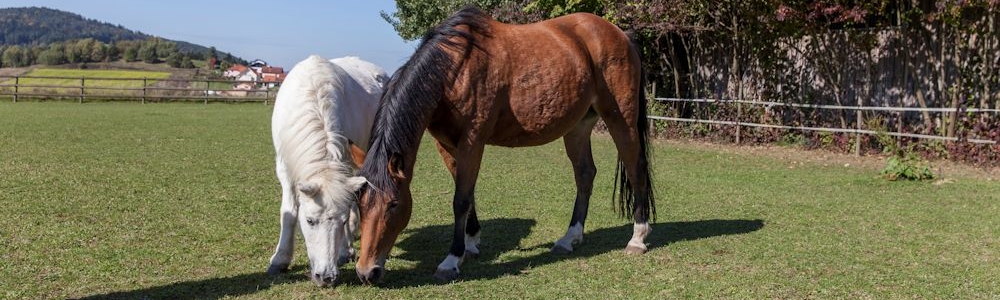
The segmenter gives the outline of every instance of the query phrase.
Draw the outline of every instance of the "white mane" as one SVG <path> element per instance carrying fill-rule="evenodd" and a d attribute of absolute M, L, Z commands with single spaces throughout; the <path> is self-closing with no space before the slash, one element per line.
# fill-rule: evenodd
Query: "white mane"
<path fill-rule="evenodd" d="M 363 74 L 367 72 L 359 69 L 349 70 L 314 55 L 295 65 L 286 78 L 276 97 L 272 123 L 272 130 L 277 159 L 281 160 L 287 168 L 287 174 L 292 184 L 320 175 L 324 182 L 341 182 L 354 171 L 347 153 L 349 139 L 366 149 L 372 120 L 360 116 L 374 116 L 382 81 L 376 81 L 379 86 L 371 86 L 370 78 L 385 77 L 384 72 L 372 71 L 359 79 L 350 73 Z"/>

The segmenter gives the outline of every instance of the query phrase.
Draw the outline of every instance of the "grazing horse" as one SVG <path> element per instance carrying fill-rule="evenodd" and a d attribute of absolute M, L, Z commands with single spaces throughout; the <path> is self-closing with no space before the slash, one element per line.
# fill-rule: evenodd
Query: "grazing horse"
<path fill-rule="evenodd" d="M 451 16 L 426 34 L 414 54 L 391 78 L 381 101 L 372 133 L 372 144 L 359 174 L 369 180 L 360 197 L 361 243 L 356 272 L 363 283 L 379 282 L 383 274 L 384 263 L 398 235 L 407 224 L 412 210 L 410 184 L 419 143 L 425 127 L 435 139 L 438 151 L 455 182 L 453 239 L 448 255 L 437 267 L 435 277 L 442 280 L 456 279 L 462 258 L 477 256 L 480 226 L 475 209 L 474 192 L 485 144 L 513 147 L 542 145 L 562 137 L 573 167 L 577 188 L 574 208 L 567 233 L 555 242 L 551 252 L 568 253 L 581 241 L 596 170 L 591 151 L 591 131 L 599 119 L 605 122 L 618 150 L 619 166 L 616 181 L 621 192 L 617 205 L 622 215 L 634 218 L 633 234 L 625 249 L 626 253 L 640 254 L 646 251 L 645 239 L 651 231 L 649 221 L 655 214 L 647 151 L 646 100 L 642 91 L 640 56 L 635 46 L 621 29 L 594 15 L 579 13 L 528 25 L 514 25 L 497 22 L 477 9 L 466 8 Z"/>
<path fill-rule="evenodd" d="M 328 61 L 313 55 L 295 65 L 277 93 L 272 116 L 272 135 L 276 153 L 276 172 L 281 186 L 282 196 L 280 220 L 281 227 L 279 239 L 274 255 L 270 259 L 269 274 L 285 273 L 292 259 L 295 225 L 299 224 L 305 242 L 311 268 L 310 277 L 318 286 L 326 286 L 335 282 L 339 267 L 351 259 L 354 253 L 351 243 L 356 238 L 357 216 L 356 193 L 365 183 L 364 177 L 353 176 L 363 157 L 364 150 L 353 145 L 369 145 L 370 131 L 387 76 L 381 68 L 355 57 L 340 58 Z"/>

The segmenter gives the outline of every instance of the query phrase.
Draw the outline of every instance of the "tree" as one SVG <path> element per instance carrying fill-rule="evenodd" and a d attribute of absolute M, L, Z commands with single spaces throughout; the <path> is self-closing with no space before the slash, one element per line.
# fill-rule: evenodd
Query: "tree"
<path fill-rule="evenodd" d="M 173 42 L 157 39 L 156 50 L 158 57 L 163 58 L 167 58 L 175 53 L 179 52 L 177 44 Z M 179 62 L 179 56 L 178 59 Z"/>
<path fill-rule="evenodd" d="M 177 68 L 181 67 L 182 55 L 178 52 L 175 51 L 170 54 L 165 60 L 166 63 L 171 67 Z"/>
<path fill-rule="evenodd" d="M 99 41 L 96 41 L 90 45 L 89 51 L 88 55 L 91 62 L 101 62 L 107 60 L 109 47 L 108 45 Z"/>
<path fill-rule="evenodd" d="M 24 67 L 29 66 L 33 63 L 34 59 L 31 50 L 18 45 L 17 45 L 6 48 L 2 55 L 5 68 L 6 67 Z"/>
<path fill-rule="evenodd" d="M 142 44 L 138 51 L 138 58 L 143 61 L 147 63 L 155 63 L 159 61 L 158 56 L 156 52 L 156 41 L 148 40 Z"/>
<path fill-rule="evenodd" d="M 217 60 L 218 58 L 218 56 L 216 48 L 213 46 L 211 46 L 208 51 L 208 53 L 206 59 L 213 59 L 213 58 Z"/>
<path fill-rule="evenodd" d="M 381 17 L 391 25 L 404 40 L 415 40 L 421 37 L 428 30 L 465 5 L 474 5 L 486 11 L 489 11 L 504 4 L 517 1 L 507 0 L 483 0 L 463 1 L 441 0 L 435 1 L 413 0 L 396 0 L 397 12 L 390 14 L 384 11 L 380 12 Z"/>
<path fill-rule="evenodd" d="M 38 62 L 42 64 L 49 65 L 57 65 L 66 63 L 65 52 L 65 46 L 60 43 L 52 43 L 49 48 L 41 52 L 38 57 Z"/>
<path fill-rule="evenodd" d="M 189 55 L 185 54 L 182 58 L 180 66 L 181 68 L 185 68 L 190 69 L 195 68 L 195 66 L 192 61 L 191 57 Z"/>
<path fill-rule="evenodd" d="M 134 47 L 128 47 L 124 49 L 123 56 L 122 58 L 127 62 L 134 62 L 139 60 L 138 55 L 138 50 Z"/>
<path fill-rule="evenodd" d="M 121 51 L 117 46 L 112 44 L 113 45 L 106 45 L 105 50 L 105 61 L 115 61 L 119 59 L 120 59 Z"/>
<path fill-rule="evenodd" d="M 100 47 L 99 42 L 91 38 L 77 40 L 73 48 L 74 55 L 78 58 L 78 62 L 89 62 L 100 61 L 103 57 L 103 53 L 100 52 Z M 94 53 L 95 47 L 98 53 Z"/>
<path fill-rule="evenodd" d="M 65 44 L 65 55 L 67 63 L 78 63 L 83 61 L 82 52 L 77 48 L 77 44 L 72 42 L 67 41 Z"/>

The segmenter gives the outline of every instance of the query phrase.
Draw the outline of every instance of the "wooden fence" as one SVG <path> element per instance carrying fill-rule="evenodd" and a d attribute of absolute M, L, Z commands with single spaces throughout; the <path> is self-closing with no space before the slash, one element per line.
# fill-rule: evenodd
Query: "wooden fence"
<path fill-rule="evenodd" d="M 95 77 L 10 76 L 0 75 L 0 97 L 8 97 L 14 102 L 21 100 L 76 100 L 81 103 L 89 100 L 96 101 L 121 100 L 139 101 L 143 103 L 150 102 L 185 101 L 194 102 L 261 102 L 265 104 L 273 102 L 277 89 L 257 88 L 260 83 L 249 81 L 198 79 L 123 78 Z"/>
<path fill-rule="evenodd" d="M 956 137 L 875 130 L 862 128 L 864 122 L 855 122 L 857 128 L 840 128 L 797 126 L 792 126 L 773 124 L 765 124 L 742 121 L 745 116 L 739 115 L 736 120 L 715 120 L 691 118 L 685 118 L 648 115 L 648 119 L 678 122 L 699 123 L 735 126 L 737 141 L 739 143 L 740 127 L 772 128 L 779 129 L 856 134 L 859 138 L 861 134 L 874 135 L 883 133 L 891 136 L 933 140 L 960 141 Z M 705 99 L 653 98 L 657 101 L 664 102 L 676 102 L 711 103 L 725 105 L 743 105 L 778 106 L 805 108 L 821 110 L 843 110 L 854 111 L 858 113 L 865 112 L 927 112 L 950 113 L 959 111 L 953 108 L 888 107 L 866 106 L 819 105 L 762 101 Z M 1000 109 L 967 108 L 961 111 L 967 113 L 990 113 L 995 114 L 1000 113 Z M 997 141 L 988 139 L 969 137 L 961 141 L 976 144 L 996 144 Z M 855 143 L 855 152 L 860 153 L 860 143 Z"/>

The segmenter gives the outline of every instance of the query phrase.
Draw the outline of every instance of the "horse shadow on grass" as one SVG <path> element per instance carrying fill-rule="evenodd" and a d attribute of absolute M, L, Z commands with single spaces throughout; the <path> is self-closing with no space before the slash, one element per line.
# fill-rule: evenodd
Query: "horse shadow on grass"
<path fill-rule="evenodd" d="M 459 280 L 480 280 L 519 275 L 524 270 L 572 258 L 591 257 L 614 251 L 622 251 L 632 233 L 632 224 L 615 227 L 598 229 L 584 234 L 584 242 L 570 255 L 558 255 L 548 252 L 552 242 L 520 248 L 520 241 L 529 235 L 536 222 L 530 219 L 504 218 L 487 220 L 482 222 L 484 240 L 480 246 L 481 254 L 479 258 L 464 262 Z M 307 265 L 293 265 L 288 273 L 272 277 L 264 272 L 243 274 L 229 277 L 180 282 L 159 286 L 88 296 L 81 299 L 212 299 L 251 294 L 279 285 L 307 281 L 307 277 L 302 275 Z M 408 236 L 396 244 L 404 252 L 394 258 L 418 262 L 413 268 L 388 271 L 386 281 L 378 286 L 391 289 L 439 284 L 432 276 L 439 260 L 443 258 L 450 244 L 453 225 L 437 225 L 407 230 Z M 763 220 L 699 220 L 701 221 L 671 222 L 651 224 L 654 232 L 646 240 L 652 251 L 676 242 L 730 235 L 751 233 L 764 227 Z M 340 279 L 340 284 L 355 285 L 361 284 L 354 278 L 352 263 L 341 270 L 345 279 Z M 511 251 L 536 252 L 540 253 L 508 260 L 498 258 L 503 254 Z"/>
<path fill-rule="evenodd" d="M 567 259 L 596 256 L 614 251 L 622 251 L 632 235 L 632 224 L 595 230 L 584 234 L 584 242 L 570 255 L 553 254 L 547 250 L 553 246 L 552 242 L 525 247 L 520 246 L 520 241 L 529 235 L 536 222 L 529 219 L 503 218 L 482 221 L 482 242 L 479 248 L 481 252 L 479 259 L 469 259 L 462 265 L 459 280 L 485 280 L 508 276 L 516 276 L 529 269 Z M 407 230 L 410 235 L 395 244 L 404 252 L 394 258 L 417 262 L 416 267 L 400 270 L 389 270 L 384 281 L 380 286 L 391 289 L 440 284 L 432 277 L 437 265 L 447 252 L 451 241 L 453 225 L 438 225 Z M 651 251 L 673 243 L 729 235 L 751 233 L 764 227 L 764 220 L 714 220 L 671 222 L 651 224 L 653 231 L 646 241 Z M 499 257 L 513 251 L 530 252 L 535 254 L 509 259 Z"/>
<path fill-rule="evenodd" d="M 277 276 L 271 276 L 264 272 L 243 274 L 229 277 L 180 282 L 165 285 L 127 291 L 123 291 L 89 296 L 79 299 L 214 299 L 251 294 L 268 289 L 273 286 L 309 280 L 306 276 L 301 275 L 307 267 L 305 264 L 291 267 L 288 273 Z"/>

